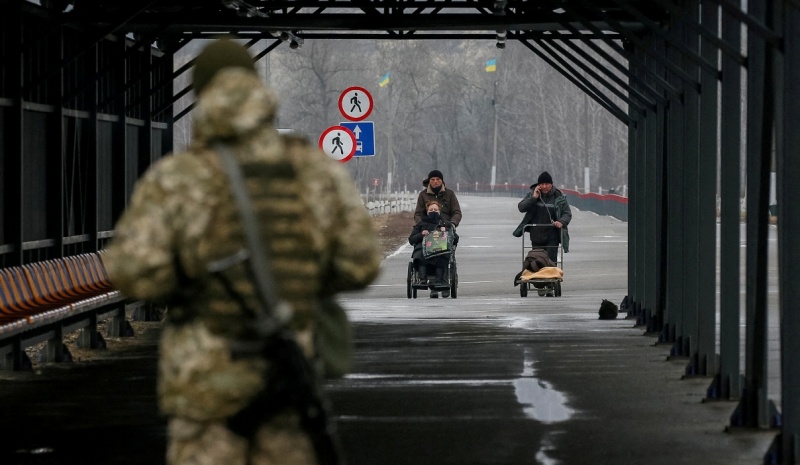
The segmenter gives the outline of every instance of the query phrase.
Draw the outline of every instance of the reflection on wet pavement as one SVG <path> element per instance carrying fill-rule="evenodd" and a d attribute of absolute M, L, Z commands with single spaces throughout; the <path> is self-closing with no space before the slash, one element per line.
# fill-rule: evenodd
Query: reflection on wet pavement
<path fill-rule="evenodd" d="M 516 379 L 513 383 L 517 400 L 520 404 L 524 406 L 523 411 L 529 417 L 546 424 L 568 420 L 575 412 L 567 406 L 567 399 L 565 395 L 555 389 L 547 382 L 536 378 L 532 358 L 526 350 L 521 378 Z"/>

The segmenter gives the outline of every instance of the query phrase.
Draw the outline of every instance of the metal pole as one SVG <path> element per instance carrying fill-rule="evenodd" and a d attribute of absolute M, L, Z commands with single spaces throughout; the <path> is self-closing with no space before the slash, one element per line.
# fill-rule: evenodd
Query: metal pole
<path fill-rule="evenodd" d="M 727 55 L 722 56 L 721 126 L 720 189 L 721 193 L 720 212 L 720 267 L 723 271 L 720 275 L 720 359 L 719 374 L 708 390 L 708 397 L 732 400 L 740 398 L 742 385 L 740 366 L 740 322 L 741 308 L 739 291 L 740 286 L 741 162 L 741 86 L 740 82 L 741 70 L 740 65 Z M 738 50 L 741 46 L 741 24 L 728 14 L 722 14 L 722 36 L 725 42 Z M 742 1 L 736 0 L 736 4 L 740 7 Z"/>
<path fill-rule="evenodd" d="M 497 152 L 497 129 L 498 125 L 497 104 L 497 92 L 498 82 L 499 81 L 495 80 L 494 85 L 494 96 L 492 102 L 493 107 L 494 111 L 494 124 L 493 147 L 493 161 L 492 165 L 491 174 L 490 188 L 493 192 L 496 181 Z"/>
<path fill-rule="evenodd" d="M 800 14 L 800 8 L 787 4 L 786 9 L 784 37 L 785 43 L 783 86 L 783 119 L 785 123 L 783 134 L 783 150 L 779 152 L 777 160 L 777 191 L 779 268 L 781 352 L 781 391 L 782 431 L 779 437 L 780 455 L 784 464 L 800 464 L 800 368 L 800 340 L 797 336 L 800 325 L 800 290 L 797 285 L 800 274 L 800 246 L 796 240 L 800 224 L 797 187 L 800 171 L 800 136 L 797 131 L 787 130 L 790 122 L 796 122 L 800 111 L 796 104 L 800 79 Z"/>

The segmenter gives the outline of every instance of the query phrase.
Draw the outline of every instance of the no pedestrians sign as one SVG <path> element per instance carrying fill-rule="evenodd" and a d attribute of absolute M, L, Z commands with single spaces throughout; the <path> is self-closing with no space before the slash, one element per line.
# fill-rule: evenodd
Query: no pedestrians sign
<path fill-rule="evenodd" d="M 368 117 L 374 106 L 371 94 L 363 87 L 354 86 L 348 88 L 343 91 L 339 98 L 338 104 L 341 114 L 347 119 L 351 121 L 360 121 Z"/>
<path fill-rule="evenodd" d="M 356 151 L 356 138 L 352 131 L 343 126 L 331 126 L 322 133 L 319 139 L 319 148 L 329 157 L 341 162 L 346 162 L 353 157 Z"/>

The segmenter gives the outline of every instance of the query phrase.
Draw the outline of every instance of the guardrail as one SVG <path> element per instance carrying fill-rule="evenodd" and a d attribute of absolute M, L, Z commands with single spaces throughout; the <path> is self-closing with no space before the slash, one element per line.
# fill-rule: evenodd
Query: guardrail
<path fill-rule="evenodd" d="M 559 188 L 568 198 L 569 204 L 581 210 L 591 211 L 601 215 L 611 216 L 622 221 L 628 221 L 628 198 L 617 194 L 582 193 L 574 189 Z M 371 194 L 370 198 L 375 199 L 367 202 L 363 195 L 362 198 L 371 216 L 415 210 L 418 192 L 402 191 L 404 192 Z M 457 190 L 456 194 L 483 196 L 521 198 L 530 191 L 530 187 L 526 185 L 480 185 L 473 189 Z"/>
<path fill-rule="evenodd" d="M 98 323 L 111 318 L 107 336 L 120 337 L 132 334 L 126 319 L 128 310 L 137 311 L 146 306 L 141 302 L 130 302 L 118 291 L 113 289 L 107 277 L 99 253 L 83 254 L 0 269 L 0 370 L 18 370 L 31 368 L 32 364 L 24 349 L 46 341 L 43 357 L 46 362 L 58 362 L 71 360 L 71 356 L 63 341 L 66 334 L 80 330 L 78 345 L 84 348 L 101 348 L 104 340 L 97 330 Z"/>
<path fill-rule="evenodd" d="M 600 215 L 611 216 L 622 221 L 628 221 L 628 198 L 614 194 L 603 194 L 587 193 L 583 194 L 577 191 L 566 189 L 561 189 L 562 193 L 568 196 L 568 200 L 569 204 L 581 210 L 594 212 Z"/>
<path fill-rule="evenodd" d="M 75 256 L 64 259 L 35 263 L 19 267 L 0 269 L 0 273 L 6 280 L 1 291 L 6 302 L 0 302 L 1 313 L 12 314 L 12 310 L 18 311 L 19 318 L 0 318 L 0 370 L 29 368 L 32 364 L 25 353 L 26 348 L 43 342 L 47 343 L 43 359 L 48 362 L 58 362 L 69 360 L 69 354 L 63 342 L 64 336 L 75 331 L 81 331 L 77 342 L 80 347 L 97 348 L 102 346 L 102 336 L 97 332 L 98 323 L 110 319 L 107 336 L 114 337 L 128 336 L 131 328 L 126 319 L 131 310 L 142 319 L 148 319 L 148 305 L 127 300 L 117 291 L 105 286 L 90 294 L 75 292 L 70 298 L 55 296 L 89 285 L 78 277 L 75 269 L 71 271 L 75 276 L 69 284 L 59 286 L 55 281 L 53 271 L 61 260 L 74 268 Z M 590 211 L 627 221 L 627 198 L 614 194 L 603 195 L 591 193 L 584 194 L 571 189 L 560 189 L 568 197 L 570 204 L 578 209 Z M 418 192 L 403 191 L 389 194 L 371 194 L 372 199 L 363 203 L 371 216 L 415 210 Z M 466 195 L 485 195 L 521 198 L 529 191 L 529 186 L 505 186 L 501 189 L 478 192 L 464 191 L 459 193 Z M 98 254 L 87 254 L 92 259 L 96 259 Z M 96 276 L 96 280 L 105 280 L 104 276 Z M 104 269 L 94 270 L 104 275 Z"/>

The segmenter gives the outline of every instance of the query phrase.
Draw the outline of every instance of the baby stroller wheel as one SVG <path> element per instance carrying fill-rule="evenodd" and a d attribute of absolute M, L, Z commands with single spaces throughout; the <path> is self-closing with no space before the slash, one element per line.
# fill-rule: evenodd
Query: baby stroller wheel
<path fill-rule="evenodd" d="M 457 298 L 457 293 L 458 279 L 456 261 L 452 261 L 450 268 L 450 297 L 454 299 Z"/>
<path fill-rule="evenodd" d="M 415 269 L 413 261 L 411 261 L 408 266 L 407 281 L 407 298 L 412 298 L 412 296 L 416 299 L 416 289 L 413 289 L 413 283 L 415 276 Z"/>

